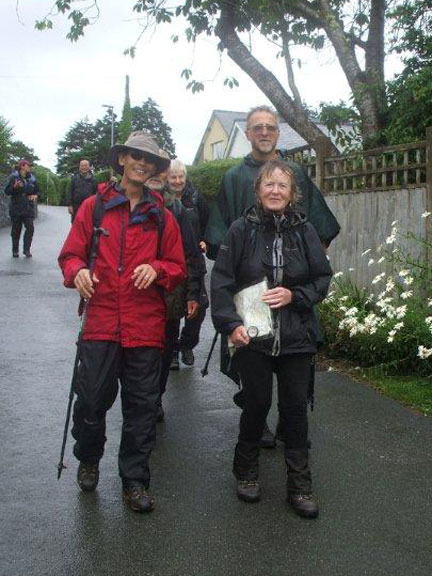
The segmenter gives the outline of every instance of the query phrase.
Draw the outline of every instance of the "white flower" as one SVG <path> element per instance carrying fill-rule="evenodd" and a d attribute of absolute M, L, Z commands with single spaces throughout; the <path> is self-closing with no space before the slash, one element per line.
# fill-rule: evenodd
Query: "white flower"
<path fill-rule="evenodd" d="M 397 308 L 396 307 L 395 314 L 397 319 L 399 320 L 403 318 L 406 315 L 407 305 L 403 305 Z"/>
<path fill-rule="evenodd" d="M 343 275 L 343 272 L 341 271 L 337 272 L 336 272 L 333 277 L 333 278 L 337 278 Z"/>
<path fill-rule="evenodd" d="M 430 216 L 431 214 L 431 212 L 425 211 L 421 216 L 422 218 L 426 218 Z"/>
<path fill-rule="evenodd" d="M 371 252 L 371 248 L 368 249 L 363 252 L 362 253 L 361 255 L 362 257 L 366 255 L 370 252 Z"/>
<path fill-rule="evenodd" d="M 404 292 L 400 294 L 401 299 L 407 299 L 413 296 L 413 291 L 411 290 L 409 290 Z"/>
<path fill-rule="evenodd" d="M 334 370 L 334 368 L 330 366 L 329 366 L 327 370 L 329 372 L 335 371 Z"/>
<path fill-rule="evenodd" d="M 375 261 L 372 257 L 370 260 L 369 258 L 368 265 L 369 266 L 370 266 L 375 263 Z"/>
<path fill-rule="evenodd" d="M 421 345 L 419 346 L 418 347 L 418 357 L 422 358 L 420 359 L 425 359 L 429 358 L 432 354 L 432 348 L 427 348 Z"/>
<path fill-rule="evenodd" d="M 391 224 L 392 228 L 395 227 L 398 222 L 398 220 L 394 220 Z"/>
<path fill-rule="evenodd" d="M 386 238 L 386 244 L 390 245 L 394 243 L 396 241 L 396 237 L 395 234 L 392 233 L 391 235 Z"/>
<path fill-rule="evenodd" d="M 353 307 L 349 309 L 345 312 L 345 314 L 347 317 L 352 317 L 356 315 L 358 311 L 358 309 L 357 307 Z"/>
<path fill-rule="evenodd" d="M 345 302 L 348 298 L 348 296 L 346 295 L 339 298 L 340 303 L 341 302 Z"/>
<path fill-rule="evenodd" d="M 394 337 L 393 335 L 389 335 L 387 339 L 388 344 L 389 343 L 392 343 L 394 341 Z"/>
<path fill-rule="evenodd" d="M 432 316 L 430 316 L 425 318 L 425 322 L 428 327 L 431 327 L 432 323 Z"/>
<path fill-rule="evenodd" d="M 377 262 L 378 263 L 380 264 L 381 263 L 385 261 L 385 257 L 383 255 L 382 258 L 381 256 Z"/>
<path fill-rule="evenodd" d="M 404 281 L 405 285 L 410 285 L 412 284 L 414 280 L 413 277 L 409 276 L 405 277 L 403 281 Z"/>
<path fill-rule="evenodd" d="M 386 285 L 385 292 L 390 292 L 394 289 L 395 285 L 395 283 L 393 279 L 392 278 L 388 278 Z"/>
<path fill-rule="evenodd" d="M 385 272 L 382 273 L 378 275 L 372 280 L 372 284 L 375 284 L 381 281 L 385 276 Z"/>
<path fill-rule="evenodd" d="M 428 307 L 432 306 L 432 299 L 428 299 L 427 304 Z"/>
<path fill-rule="evenodd" d="M 409 275 L 410 273 L 410 271 L 405 269 L 401 269 L 403 270 L 400 270 L 399 275 L 400 277 L 404 278 L 404 277 Z"/>
<path fill-rule="evenodd" d="M 347 269 L 350 271 L 348 272 L 353 272 L 355 269 L 351 267 L 352 268 Z"/>
<path fill-rule="evenodd" d="M 404 323 L 402 322 L 398 322 L 400 323 L 396 323 L 393 329 L 396 331 L 399 331 L 404 325 Z"/>

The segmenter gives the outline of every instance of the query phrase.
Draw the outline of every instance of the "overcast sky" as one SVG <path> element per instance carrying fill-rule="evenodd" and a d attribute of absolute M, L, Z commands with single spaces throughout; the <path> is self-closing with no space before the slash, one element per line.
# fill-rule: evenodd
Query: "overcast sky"
<path fill-rule="evenodd" d="M 125 75 L 129 73 L 131 105 L 139 105 L 149 97 L 156 101 L 163 113 L 165 121 L 171 126 L 178 156 L 187 163 L 192 162 L 213 109 L 247 111 L 250 107 L 269 102 L 245 74 L 225 56 L 218 75 L 219 60 L 214 39 L 201 39 L 194 48 L 183 39 L 176 45 L 169 40 L 174 32 L 182 34 L 178 23 L 177 30 L 163 25 L 152 33 L 147 33 L 138 46 L 135 60 L 123 56 L 123 50 L 133 44 L 140 30 L 132 9 L 134 1 L 100 0 L 101 13 L 97 23 L 88 28 L 84 37 L 73 45 L 65 38 L 68 28 L 65 17 L 54 18 L 54 30 L 41 32 L 34 29 L 34 20 L 43 18 L 54 2 L 48 0 L 0 0 L 0 113 L 13 127 L 15 137 L 34 149 L 43 165 L 55 168 L 57 144 L 74 122 L 87 116 L 91 122 L 104 115 L 103 103 L 113 105 L 117 114 L 121 115 L 124 98 Z M 302 52 L 303 65 L 297 80 L 303 98 L 309 105 L 316 106 L 322 101 L 336 102 L 349 96 L 348 86 L 334 58 L 328 53 L 317 56 L 313 51 Z M 254 53 L 285 82 L 283 62 L 275 59 L 273 49 L 264 41 L 254 41 Z M 180 78 L 181 70 L 192 67 L 196 80 L 207 80 L 205 91 L 195 95 L 186 90 L 184 79 Z M 236 76 L 240 83 L 240 88 L 230 90 L 222 85 L 226 76 Z"/>

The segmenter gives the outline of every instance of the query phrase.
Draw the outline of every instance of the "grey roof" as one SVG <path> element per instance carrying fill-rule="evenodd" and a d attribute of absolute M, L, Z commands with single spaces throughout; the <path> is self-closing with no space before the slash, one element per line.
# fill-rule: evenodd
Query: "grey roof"
<path fill-rule="evenodd" d="M 230 134 L 235 121 L 245 120 L 247 116 L 247 112 L 241 112 L 221 110 L 214 110 L 213 113 L 218 119 L 221 123 L 228 137 Z"/>

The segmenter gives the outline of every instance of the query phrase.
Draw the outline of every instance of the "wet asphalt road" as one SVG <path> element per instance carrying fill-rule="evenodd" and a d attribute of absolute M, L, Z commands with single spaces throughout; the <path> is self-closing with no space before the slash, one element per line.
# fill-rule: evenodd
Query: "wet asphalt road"
<path fill-rule="evenodd" d="M 261 453 L 262 502 L 250 505 L 237 501 L 230 469 L 240 410 L 232 403 L 233 384 L 218 373 L 216 354 L 205 379 L 200 374 L 213 332 L 207 319 L 195 366 L 171 375 L 165 400 L 166 422 L 158 426 L 157 445 L 151 459 L 153 493 L 157 507 L 151 515 L 134 515 L 122 502 L 116 459 L 121 422 L 118 402 L 109 414 L 106 453 L 102 462 L 99 488 L 95 494 L 82 494 L 74 483 L 77 465 L 71 453 L 72 441 L 68 440 L 65 470 L 60 481 L 55 479 L 78 326 L 76 314 L 78 300 L 74 291 L 64 289 L 55 260 L 70 223 L 65 208 L 42 207 L 36 226 L 32 260 L 10 258 L 9 229 L 0 229 L 0 417 L 1 463 L 0 576 L 196 576 L 385 576 L 429 576 L 432 572 L 432 420 L 416 414 L 360 384 L 332 372 L 318 374 L 316 408 L 311 418 L 312 466 L 315 488 L 322 511 L 317 521 L 304 521 L 286 508 L 282 446 Z M 273 409 L 270 420 L 274 426 L 276 415 Z"/>

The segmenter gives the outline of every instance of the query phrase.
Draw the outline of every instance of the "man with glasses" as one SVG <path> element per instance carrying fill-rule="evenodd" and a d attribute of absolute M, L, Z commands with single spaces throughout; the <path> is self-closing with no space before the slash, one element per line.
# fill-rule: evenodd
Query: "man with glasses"
<path fill-rule="evenodd" d="M 268 106 L 260 106 L 250 110 L 246 120 L 246 136 L 251 145 L 251 151 L 238 166 L 233 167 L 227 171 L 222 180 L 216 203 L 211 211 L 206 233 L 206 240 L 208 248 L 207 256 L 212 259 L 216 258 L 217 251 L 228 229 L 234 221 L 241 217 L 244 211 L 254 204 L 254 182 L 261 165 L 270 160 L 281 159 L 286 162 L 295 175 L 300 194 L 300 200 L 298 204 L 298 210 L 306 215 L 309 221 L 313 224 L 324 247 L 327 248 L 340 231 L 340 227 L 335 217 L 326 203 L 320 191 L 299 165 L 285 158 L 284 151 L 276 149 L 280 133 L 277 113 Z M 275 438 L 266 425 L 262 440 L 262 447 L 271 448 L 276 445 Z M 226 347 L 222 341 L 222 347 L 221 370 L 236 379 L 235 375 L 231 374 L 228 369 L 230 365 Z M 237 404 L 241 405 L 242 401 L 241 391 L 235 398 Z"/>
<path fill-rule="evenodd" d="M 131 509 L 137 512 L 147 512 L 153 508 L 154 502 L 148 491 L 150 480 L 149 459 L 155 440 L 162 352 L 164 345 L 166 318 L 165 291 L 170 292 L 187 277 L 181 235 L 173 214 L 163 207 L 162 199 L 145 185 L 149 178 L 168 169 L 170 160 L 161 155 L 155 138 L 148 133 L 137 131 L 131 134 L 125 144 L 113 146 L 110 152 L 110 164 L 121 177 L 120 183 L 110 182 L 99 188 L 98 193 L 85 200 L 77 213 L 59 257 L 66 287 L 77 289 L 86 307 L 78 379 L 74 382 L 77 399 L 74 406 L 72 434 L 75 440 L 74 454 L 80 462 L 77 480 L 82 491 L 91 492 L 96 489 L 99 477 L 99 463 L 104 451 L 106 413 L 115 401 L 120 380 L 123 418 L 122 434 L 118 460 L 124 498 Z M 101 232 L 94 266 L 87 261 L 94 250 L 94 237 Z"/>

